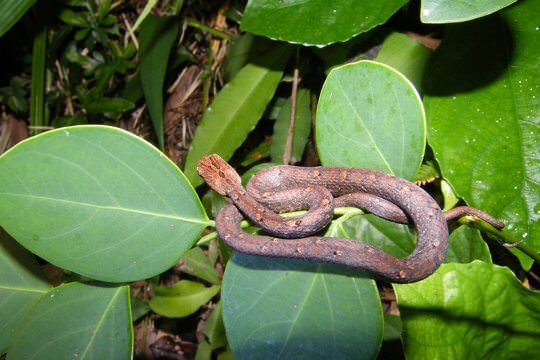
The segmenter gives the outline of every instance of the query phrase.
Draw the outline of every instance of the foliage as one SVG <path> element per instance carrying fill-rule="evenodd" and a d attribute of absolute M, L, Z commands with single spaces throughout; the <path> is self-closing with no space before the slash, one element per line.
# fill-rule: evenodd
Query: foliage
<path fill-rule="evenodd" d="M 250 0 L 246 2 L 150 1 L 146 2 L 69 0 L 33 3 L 0 1 L 0 45 L 22 55 L 20 63 L 5 61 L 0 96 L 1 111 L 28 121 L 32 136 L 7 150 L 16 129 L 0 122 L 0 296 L 0 353 L 12 358 L 126 358 L 161 346 L 134 349 L 134 330 L 157 318 L 176 318 L 172 324 L 190 328 L 195 345 L 186 357 L 204 358 L 375 358 L 379 351 L 402 351 L 391 341 L 400 338 L 407 358 L 490 357 L 533 358 L 537 347 L 540 295 L 535 289 L 532 263 L 540 259 L 538 161 L 540 71 L 537 15 L 540 3 L 533 0 L 465 2 L 423 0 L 420 9 L 403 0 L 371 1 L 288 1 Z M 448 210 L 460 202 L 492 213 L 508 225 L 501 232 L 472 217 L 465 217 L 450 225 L 450 243 L 445 263 L 430 277 L 417 283 L 391 287 L 360 271 L 319 264 L 233 254 L 218 237 L 212 218 L 225 202 L 217 194 L 206 190 L 194 169 L 201 156 L 217 152 L 244 173 L 244 183 L 253 173 L 274 163 L 347 166 L 376 168 L 419 183 Z M 414 229 L 386 221 L 353 208 L 335 210 L 335 217 L 325 231 L 328 236 L 354 238 L 374 245 L 395 256 L 406 257 L 415 247 Z M 396 293 L 398 310 L 388 314 L 388 300 L 377 291 Z M 178 334 L 164 325 L 166 343 Z M 515 244 L 509 252 L 500 242 Z"/>

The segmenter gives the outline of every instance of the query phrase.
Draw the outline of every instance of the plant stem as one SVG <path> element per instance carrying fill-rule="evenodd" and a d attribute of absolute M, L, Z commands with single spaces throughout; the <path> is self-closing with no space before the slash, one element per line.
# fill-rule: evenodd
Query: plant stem
<path fill-rule="evenodd" d="M 292 147 L 293 145 L 294 131 L 296 112 L 296 107 L 297 93 L 299 81 L 299 47 L 296 48 L 295 66 L 293 74 L 293 79 L 291 92 L 290 105 L 291 105 L 290 112 L 290 117 L 289 124 L 288 133 L 285 146 L 283 158 L 283 163 L 288 166 L 291 162 Z"/>
<path fill-rule="evenodd" d="M 492 235 L 501 241 L 505 244 L 511 244 L 534 260 L 540 264 L 540 255 L 534 250 L 510 233 L 505 231 L 499 230 L 494 227 L 488 223 L 482 220 L 472 216 L 462 216 L 458 221 L 459 223 L 467 225 L 475 228 L 488 234 Z"/>
<path fill-rule="evenodd" d="M 214 36 L 219 37 L 226 40 L 232 40 L 233 36 L 232 35 L 222 31 L 213 28 L 203 24 L 195 20 L 195 19 L 190 18 L 186 20 L 187 25 L 207 32 Z"/>
<path fill-rule="evenodd" d="M 352 207 L 339 207 L 334 209 L 334 215 L 340 215 L 340 218 L 336 220 L 342 222 L 354 216 L 364 214 L 362 210 Z M 196 244 L 198 246 L 204 245 L 208 243 L 212 240 L 219 237 L 218 231 L 213 231 L 202 237 L 199 240 Z M 284 217 L 288 218 L 300 215 L 307 212 L 305 210 L 301 210 L 292 212 L 280 214 L 283 218 Z M 243 230 L 251 225 L 245 220 L 241 222 L 240 226 Z M 208 225 L 210 227 L 214 227 L 214 229 L 216 225 L 214 220 L 209 220 Z"/>

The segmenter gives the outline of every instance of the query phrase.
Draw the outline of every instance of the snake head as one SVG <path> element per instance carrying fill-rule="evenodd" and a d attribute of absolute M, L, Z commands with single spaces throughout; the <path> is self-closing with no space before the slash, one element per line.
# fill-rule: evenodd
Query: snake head
<path fill-rule="evenodd" d="M 237 172 L 224 160 L 218 154 L 211 154 L 200 159 L 197 166 L 197 170 L 199 174 L 211 188 L 223 196 L 227 196 L 227 191 L 242 189 L 241 179 Z"/>

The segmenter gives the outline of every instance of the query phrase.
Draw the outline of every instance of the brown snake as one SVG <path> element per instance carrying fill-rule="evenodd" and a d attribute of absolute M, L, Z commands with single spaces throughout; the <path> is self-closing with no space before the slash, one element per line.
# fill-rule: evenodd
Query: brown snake
<path fill-rule="evenodd" d="M 447 220 L 468 214 L 476 216 L 498 228 L 505 225 L 482 211 L 468 207 L 458 207 L 444 214 L 433 198 L 421 188 L 406 180 L 375 170 L 338 167 L 315 167 L 277 166 L 264 169 L 253 176 L 244 190 L 241 184 L 241 179 L 234 169 L 218 155 L 211 155 L 200 159 L 197 169 L 208 185 L 220 194 L 229 198 L 233 203 L 221 209 L 216 219 L 217 232 L 226 244 L 239 252 L 270 257 L 292 258 L 337 264 L 367 270 L 377 277 L 389 282 L 404 283 L 419 281 L 434 272 L 444 260 L 448 245 L 448 233 Z M 413 253 L 405 259 L 397 258 L 372 245 L 349 239 L 311 236 L 326 226 L 333 217 L 333 209 L 338 206 L 356 206 L 391 221 L 407 224 L 413 223 L 417 230 L 417 244 Z M 242 213 L 265 231 L 275 236 L 254 235 L 241 230 Z M 309 209 L 305 214 L 292 218 L 284 218 L 275 213 Z"/>

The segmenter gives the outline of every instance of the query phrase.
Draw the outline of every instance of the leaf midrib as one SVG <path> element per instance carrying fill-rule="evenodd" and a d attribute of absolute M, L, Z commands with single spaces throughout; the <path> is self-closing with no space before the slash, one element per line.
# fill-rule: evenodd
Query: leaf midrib
<path fill-rule="evenodd" d="M 139 209 L 131 208 L 127 208 L 119 206 L 100 205 L 78 201 L 35 195 L 29 194 L 7 193 L 0 193 L 0 196 L 7 196 L 20 197 L 32 199 L 49 201 L 56 202 L 84 207 L 97 208 L 95 209 L 116 211 L 132 213 L 143 215 L 176 220 L 204 225 L 208 225 L 207 221 L 183 217 L 176 215 L 160 213 Z"/>

